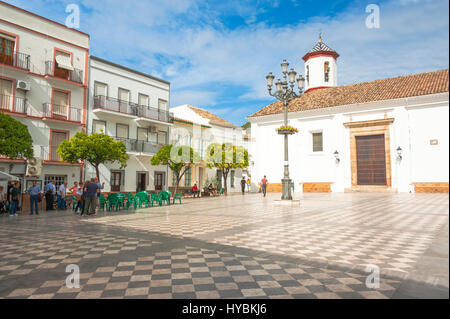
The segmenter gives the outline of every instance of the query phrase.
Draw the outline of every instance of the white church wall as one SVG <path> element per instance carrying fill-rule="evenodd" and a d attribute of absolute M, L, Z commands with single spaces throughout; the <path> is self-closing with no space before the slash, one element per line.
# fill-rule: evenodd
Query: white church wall
<path fill-rule="evenodd" d="M 305 74 L 307 74 L 307 69 L 309 66 L 309 82 L 305 82 L 306 90 L 312 88 L 316 87 L 333 86 L 337 86 L 337 64 L 336 60 L 332 57 L 328 56 L 319 56 L 310 58 L 305 64 Z M 325 83 L 324 70 L 324 62 L 329 62 L 330 71 L 329 74 L 329 81 Z"/>

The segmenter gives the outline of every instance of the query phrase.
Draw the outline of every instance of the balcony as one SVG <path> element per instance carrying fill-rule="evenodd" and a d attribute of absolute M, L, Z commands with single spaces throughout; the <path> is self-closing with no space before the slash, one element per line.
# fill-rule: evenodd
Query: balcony
<path fill-rule="evenodd" d="M 155 154 L 159 151 L 162 146 L 161 144 L 157 144 L 149 142 L 134 139 L 130 139 L 117 137 L 115 138 L 117 141 L 121 141 L 125 144 L 127 152 L 138 153 Z"/>
<path fill-rule="evenodd" d="M 109 97 L 101 95 L 96 95 L 98 96 L 94 96 L 94 109 L 104 110 L 109 111 L 115 112 L 127 115 L 140 119 L 170 123 L 173 121 L 173 114 L 169 112 L 146 106 Z"/>
<path fill-rule="evenodd" d="M 13 96 L 0 94 L 0 110 L 14 113 L 25 114 L 26 116 L 28 109 L 28 104 L 27 99 L 22 98 L 20 97 L 16 97 L 14 98 Z"/>
<path fill-rule="evenodd" d="M 49 75 L 58 78 L 78 83 L 83 84 L 83 71 L 79 69 L 75 69 L 72 71 L 67 70 L 59 68 L 55 66 L 53 61 L 46 61 L 45 64 L 45 75 Z"/>
<path fill-rule="evenodd" d="M 6 65 L 30 71 L 30 55 L 18 52 L 12 52 L 11 55 L 4 54 L 0 54 L 0 64 L 2 65 Z"/>
<path fill-rule="evenodd" d="M 43 103 L 43 117 L 48 118 L 46 119 L 51 119 L 81 123 L 82 115 L 82 110 L 78 108 L 73 107 L 69 107 L 65 105 L 60 105 L 48 103 Z"/>
<path fill-rule="evenodd" d="M 41 159 L 45 161 L 61 162 L 61 158 L 57 151 L 58 146 L 41 146 Z"/>

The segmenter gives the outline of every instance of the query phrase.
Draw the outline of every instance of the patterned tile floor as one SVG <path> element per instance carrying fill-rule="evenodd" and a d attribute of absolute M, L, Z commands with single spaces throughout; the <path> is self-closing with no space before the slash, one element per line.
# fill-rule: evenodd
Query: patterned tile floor
<path fill-rule="evenodd" d="M 274 193 L 263 199 L 258 193 L 217 198 L 184 200 L 183 205 L 142 209 L 136 211 L 99 213 L 96 217 L 79 217 L 70 212 L 42 213 L 38 216 L 0 217 L 0 239 L 3 244 L 0 253 L 0 298 L 394 298 L 404 283 L 413 280 L 411 274 L 423 256 L 434 244 L 436 236 L 448 227 L 449 199 L 448 194 L 303 194 L 300 207 L 275 206 L 273 200 L 280 196 Z M 66 267 L 69 263 L 78 265 L 81 273 L 80 288 L 66 288 Z M 365 271 L 367 264 L 377 265 L 381 272 L 380 288 L 368 288 L 365 283 L 368 275 Z M 448 277 L 432 284 L 448 291 Z M 448 255 L 445 263 L 441 266 L 448 274 Z"/>

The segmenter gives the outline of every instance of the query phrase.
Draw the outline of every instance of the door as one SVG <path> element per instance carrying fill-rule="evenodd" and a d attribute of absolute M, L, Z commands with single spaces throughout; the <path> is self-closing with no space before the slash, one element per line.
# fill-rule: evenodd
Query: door
<path fill-rule="evenodd" d="M 13 55 L 15 44 L 15 39 L 8 39 L 2 36 L 1 38 L 0 36 L 0 63 L 9 65 L 13 65 Z"/>
<path fill-rule="evenodd" d="M 8 110 L 11 111 L 12 109 L 13 101 L 12 91 L 13 83 L 11 80 L 1 79 L 0 77 L 0 109 Z"/>
<path fill-rule="evenodd" d="M 60 161 L 60 157 L 57 151 L 58 146 L 65 140 L 67 139 L 67 134 L 64 132 L 58 132 L 52 131 L 51 145 L 50 156 L 50 160 L 55 161 Z"/>
<path fill-rule="evenodd" d="M 155 190 L 159 191 L 163 190 L 164 180 L 164 173 L 160 172 L 155 172 Z"/>
<path fill-rule="evenodd" d="M 111 191 L 114 192 L 120 192 L 120 187 L 121 183 L 122 175 L 120 171 L 114 171 L 112 172 L 111 173 Z"/>
<path fill-rule="evenodd" d="M 200 190 L 203 189 L 203 183 L 204 171 L 203 167 L 199 167 L 199 172 L 198 187 Z"/>
<path fill-rule="evenodd" d="M 386 173 L 385 150 L 385 138 L 383 133 L 382 135 L 356 136 L 357 167 L 357 181 L 358 185 L 386 185 Z"/>
<path fill-rule="evenodd" d="M 146 190 L 147 181 L 147 177 L 146 173 L 138 173 L 137 176 L 137 192 L 144 191 Z"/>
<path fill-rule="evenodd" d="M 129 100 L 130 94 L 130 93 L 128 90 L 122 89 L 119 88 L 118 92 L 119 106 L 119 110 L 117 111 L 124 113 L 130 113 L 128 108 L 130 99 Z"/>
<path fill-rule="evenodd" d="M 54 76 L 60 78 L 65 79 L 69 79 L 69 74 L 70 74 L 68 69 L 61 67 L 58 66 L 58 64 L 57 59 L 59 62 L 59 59 L 64 59 L 65 61 L 69 61 L 66 63 L 70 63 L 71 58 L 70 54 L 68 54 L 64 52 L 56 51 L 55 54 L 55 59 L 54 64 L 55 62 L 54 71 Z"/>
<path fill-rule="evenodd" d="M 56 119 L 68 120 L 68 106 L 69 105 L 68 101 L 69 97 L 68 98 L 68 93 L 60 91 L 55 90 L 53 91 L 52 112 L 52 117 Z"/>

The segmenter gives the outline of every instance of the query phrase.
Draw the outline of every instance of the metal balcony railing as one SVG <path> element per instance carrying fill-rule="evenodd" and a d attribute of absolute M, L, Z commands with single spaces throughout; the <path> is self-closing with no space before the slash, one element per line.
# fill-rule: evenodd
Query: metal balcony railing
<path fill-rule="evenodd" d="M 58 147 L 59 146 L 52 145 L 50 146 L 41 146 L 41 158 L 42 160 L 51 161 L 61 161 L 61 158 L 57 151 Z"/>
<path fill-rule="evenodd" d="M 155 154 L 159 151 L 162 146 L 162 145 L 144 141 L 134 139 L 115 137 L 116 141 L 121 141 L 125 144 L 127 153 L 128 152 L 145 153 L 151 154 Z"/>
<path fill-rule="evenodd" d="M 173 122 L 173 114 L 168 111 L 161 110 L 147 106 L 141 105 L 131 102 L 121 100 L 101 95 L 95 95 L 94 98 L 94 108 L 99 108 L 112 111 L 126 114 L 149 119 L 156 120 L 169 123 Z"/>
<path fill-rule="evenodd" d="M 28 106 L 27 99 L 19 97 L 17 97 L 13 98 L 13 96 L 0 94 L 0 110 L 2 110 L 16 113 L 27 114 L 28 108 Z"/>
<path fill-rule="evenodd" d="M 74 106 L 69 107 L 65 105 L 61 105 L 48 103 L 43 103 L 43 116 L 47 118 L 62 120 L 76 122 L 81 122 L 82 114 L 82 110 L 78 108 L 72 107 Z"/>
<path fill-rule="evenodd" d="M 1 53 L 0 56 L 0 64 L 7 65 L 27 70 L 30 70 L 30 55 L 18 52 L 11 52 L 11 54 L 7 54 Z"/>
<path fill-rule="evenodd" d="M 45 74 L 48 75 L 78 83 L 83 83 L 83 71 L 79 69 L 75 69 L 72 71 L 67 70 L 59 68 L 55 65 L 53 61 L 46 61 L 45 64 Z"/>

